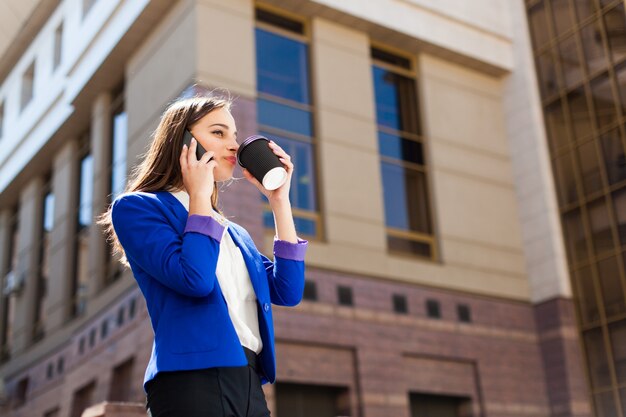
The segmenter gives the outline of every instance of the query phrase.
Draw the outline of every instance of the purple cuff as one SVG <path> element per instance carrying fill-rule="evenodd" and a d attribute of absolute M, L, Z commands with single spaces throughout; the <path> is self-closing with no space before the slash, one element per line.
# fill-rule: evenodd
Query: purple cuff
<path fill-rule="evenodd" d="M 225 226 L 221 225 L 216 219 L 211 216 L 207 216 L 194 214 L 188 217 L 184 232 L 195 232 L 209 236 L 220 242 L 224 232 Z"/>
<path fill-rule="evenodd" d="M 279 240 L 275 235 L 274 240 L 274 256 L 280 258 L 293 260 L 300 261 L 304 261 L 306 250 L 308 246 L 308 241 L 298 238 L 298 243 L 293 243 L 283 240 Z"/>

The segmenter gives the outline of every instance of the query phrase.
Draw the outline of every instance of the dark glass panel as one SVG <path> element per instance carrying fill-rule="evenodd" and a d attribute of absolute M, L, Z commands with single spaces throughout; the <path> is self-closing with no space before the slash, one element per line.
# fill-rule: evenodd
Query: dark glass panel
<path fill-rule="evenodd" d="M 546 128 L 551 149 L 554 151 L 570 142 L 569 135 L 566 123 L 563 103 L 560 99 L 545 108 L 545 116 Z"/>
<path fill-rule="evenodd" d="M 422 144 L 416 141 L 408 139 L 404 139 L 398 135 L 394 135 L 380 131 L 378 132 L 379 144 L 379 151 L 381 155 L 387 156 L 396 159 L 411 162 L 416 164 L 423 165 L 424 161 L 423 148 Z"/>
<path fill-rule="evenodd" d="M 584 342 L 586 350 L 589 370 L 593 388 L 598 388 L 607 387 L 611 385 L 609 366 L 607 359 L 607 352 L 601 328 L 596 328 L 583 333 Z"/>
<path fill-rule="evenodd" d="M 577 264 L 587 259 L 588 255 L 586 241 L 580 209 L 575 209 L 564 214 L 563 219 L 564 230 L 568 256 L 570 263 Z"/>
<path fill-rule="evenodd" d="M 529 25 L 534 45 L 534 49 L 537 50 L 541 49 L 550 39 L 550 35 L 548 31 L 548 24 L 546 8 L 543 0 L 530 8 L 528 12 L 529 18 Z"/>
<path fill-rule="evenodd" d="M 616 128 L 601 135 L 600 142 L 602 149 L 603 157 L 609 184 L 614 184 L 626 179 L 626 161 L 625 152 L 619 129 Z"/>
<path fill-rule="evenodd" d="M 623 320 L 609 325 L 609 333 L 613 355 L 614 365 L 618 384 L 626 383 L 626 320 Z"/>
<path fill-rule="evenodd" d="M 604 19 L 607 37 L 611 56 L 613 63 L 621 62 L 626 56 L 626 13 L 624 4 L 620 3 L 617 7 L 611 9 L 604 15 Z"/>
<path fill-rule="evenodd" d="M 578 192 L 576 186 L 574 171 L 574 167 L 570 151 L 564 154 L 559 156 L 554 159 L 554 172 L 560 206 L 565 206 L 578 202 Z"/>
<path fill-rule="evenodd" d="M 574 24 L 574 20 L 572 8 L 570 7 L 569 0 L 551 0 L 553 23 L 554 21 L 555 34 L 557 37 L 562 35 L 571 30 Z"/>
<path fill-rule="evenodd" d="M 612 195 L 613 199 L 614 211 L 616 215 L 616 219 L 617 223 L 616 225 L 621 245 L 626 245 L 626 188 L 623 187 L 615 191 Z"/>
<path fill-rule="evenodd" d="M 255 16 L 256 20 L 262 22 L 267 23 L 285 30 L 300 34 L 304 34 L 304 25 L 300 22 L 272 13 L 266 10 L 260 9 L 255 9 Z"/>
<path fill-rule="evenodd" d="M 607 60 L 606 51 L 603 45 L 602 36 L 602 29 L 597 19 L 586 25 L 581 29 L 581 36 L 585 58 L 589 73 L 592 74 L 601 70 L 607 68 Z"/>
<path fill-rule="evenodd" d="M 624 290 L 620 275 L 618 262 L 620 262 L 619 258 L 615 257 L 600 260 L 597 265 L 599 280 L 607 320 L 616 315 L 623 314 L 626 310 L 626 302 L 624 296 Z"/>
<path fill-rule="evenodd" d="M 574 278 L 577 291 L 579 310 L 583 324 L 595 323 L 600 320 L 600 313 L 598 303 L 596 296 L 596 290 L 593 281 L 591 269 L 588 265 L 578 270 L 574 271 Z"/>
<path fill-rule="evenodd" d="M 394 164 L 384 162 L 381 164 L 385 207 L 386 226 L 395 228 L 431 234 L 430 219 L 430 214 L 428 206 L 428 196 L 425 175 L 420 172 Z"/>
<path fill-rule="evenodd" d="M 584 63 L 577 46 L 577 33 L 559 42 L 558 47 L 560 64 L 564 82 L 566 88 L 570 88 L 581 83 L 583 77 L 583 71 Z"/>
<path fill-rule="evenodd" d="M 556 66 L 556 62 L 558 59 L 557 55 L 551 47 L 550 49 L 538 56 L 537 57 L 538 76 L 540 91 L 543 98 L 550 97 L 558 92 L 559 84 L 557 77 Z"/>
<path fill-rule="evenodd" d="M 596 118 L 599 130 L 602 130 L 614 124 L 617 120 L 617 108 L 616 103 L 617 99 L 613 96 L 613 92 L 611 80 L 607 72 L 603 74 L 591 81 L 591 92 L 594 103 Z"/>
<path fill-rule="evenodd" d="M 374 65 L 373 72 L 376 102 L 377 124 L 419 135 L 421 131 L 419 120 L 419 110 L 417 100 L 417 93 L 414 80 L 394 73 Z"/>
<path fill-rule="evenodd" d="M 595 254 L 599 254 L 603 252 L 614 250 L 615 246 L 612 235 L 611 228 L 611 222 L 609 217 L 605 198 L 601 198 L 589 204 L 588 207 L 589 220 Z"/>
<path fill-rule="evenodd" d="M 599 191 L 602 190 L 603 184 L 601 174 L 600 162 L 596 148 L 595 140 L 587 142 L 577 148 L 581 179 L 584 191 L 587 196 Z"/>
<path fill-rule="evenodd" d="M 409 59 L 375 48 L 371 48 L 371 57 L 375 60 L 383 61 L 383 62 L 406 69 L 411 69 L 411 62 Z"/>
<path fill-rule="evenodd" d="M 299 217 L 294 215 L 294 223 L 298 234 L 303 234 L 311 236 L 317 236 L 316 221 Z"/>
<path fill-rule="evenodd" d="M 408 253 L 429 258 L 432 257 L 432 249 L 430 244 L 418 241 L 411 240 L 387 235 L 387 242 L 389 250 L 396 252 L 401 252 Z"/>
<path fill-rule="evenodd" d="M 258 121 L 260 125 L 269 126 L 309 137 L 313 136 L 313 130 L 311 113 L 309 111 L 300 109 L 268 100 L 262 99 L 257 100 Z"/>
<path fill-rule="evenodd" d="M 580 88 L 569 93 L 567 97 L 569 104 L 570 118 L 574 135 L 578 141 L 588 137 L 592 134 L 592 117 L 589 104 L 585 94 L 584 89 Z"/>
<path fill-rule="evenodd" d="M 624 64 L 620 65 L 615 68 L 615 72 L 618 89 L 619 94 L 620 98 L 620 103 L 619 107 L 621 108 L 621 112 L 622 116 L 626 118 L 626 61 Z"/>
<path fill-rule="evenodd" d="M 576 13 L 578 22 L 582 22 L 591 17 L 594 16 L 598 9 L 597 5 L 595 0 L 572 0 L 575 6 Z"/>
<path fill-rule="evenodd" d="M 618 416 L 614 398 L 613 391 L 604 391 L 594 395 L 594 402 L 596 414 L 595 417 L 614 417 Z"/>
<path fill-rule="evenodd" d="M 301 42 L 260 29 L 256 29 L 257 88 L 260 92 L 306 104 L 310 104 L 308 65 L 308 46 Z"/>

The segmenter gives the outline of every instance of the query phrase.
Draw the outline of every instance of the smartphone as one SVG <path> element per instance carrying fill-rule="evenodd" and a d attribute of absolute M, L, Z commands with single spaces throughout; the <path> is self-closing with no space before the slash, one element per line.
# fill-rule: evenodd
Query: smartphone
<path fill-rule="evenodd" d="M 193 137 L 189 130 L 187 129 L 186 128 L 184 133 L 183 140 L 183 144 L 186 144 L 189 149 L 191 145 L 191 141 Z M 197 147 L 196 152 L 196 156 L 198 160 L 199 160 L 206 151 L 202 146 L 199 141 L 196 140 Z M 214 158 L 210 158 L 211 161 Z"/>

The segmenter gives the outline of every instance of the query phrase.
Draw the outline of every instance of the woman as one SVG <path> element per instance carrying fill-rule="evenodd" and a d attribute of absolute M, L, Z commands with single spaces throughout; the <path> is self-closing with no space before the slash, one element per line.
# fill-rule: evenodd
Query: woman
<path fill-rule="evenodd" d="M 102 220 L 125 264 L 129 265 L 145 298 L 154 333 L 154 343 L 144 380 L 149 414 L 155 417 L 270 416 L 260 384 L 275 381 L 275 355 L 271 303 L 292 307 L 300 302 L 304 285 L 304 256 L 308 242 L 297 238 L 289 198 L 290 181 L 294 168 L 289 156 L 272 141 L 269 146 L 285 165 L 288 175 L 287 183 L 273 191 L 268 191 L 244 168 L 244 176 L 266 196 L 273 211 L 276 228 L 273 262 L 259 252 L 245 229 L 223 217 L 218 208 L 217 182 L 232 179 L 238 148 L 236 126 L 230 111 L 231 101 L 218 97 L 196 97 L 175 102 L 164 112 L 146 157 L 135 171 L 126 191 L 114 201 Z M 189 147 L 183 145 L 183 135 L 187 128 L 194 138 Z M 197 141 L 207 150 L 199 161 L 196 156 Z"/>

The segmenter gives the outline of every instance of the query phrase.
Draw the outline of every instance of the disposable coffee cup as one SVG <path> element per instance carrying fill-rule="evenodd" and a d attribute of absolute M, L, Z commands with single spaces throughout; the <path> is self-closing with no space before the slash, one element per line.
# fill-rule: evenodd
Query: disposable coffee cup
<path fill-rule="evenodd" d="M 237 152 L 237 158 L 239 165 L 248 170 L 263 186 L 266 190 L 275 190 L 284 184 L 288 176 L 287 172 L 278 157 L 269 146 L 269 140 L 263 136 L 259 135 L 254 135 L 247 138 L 240 146 Z"/>

